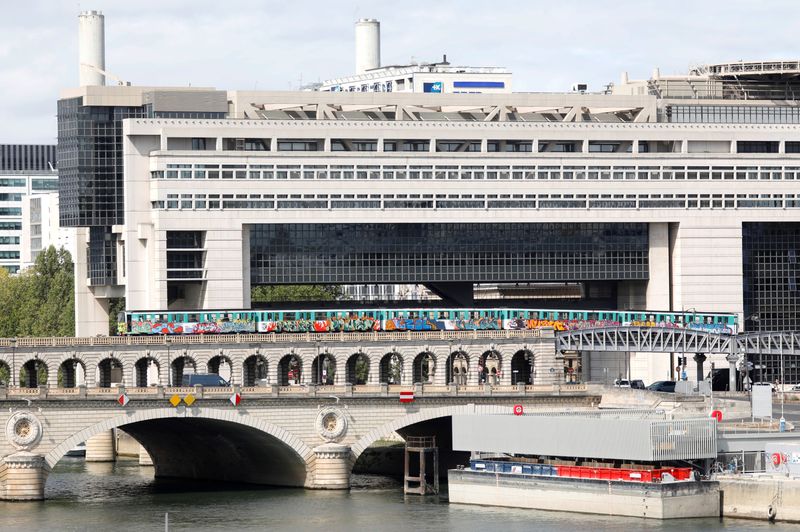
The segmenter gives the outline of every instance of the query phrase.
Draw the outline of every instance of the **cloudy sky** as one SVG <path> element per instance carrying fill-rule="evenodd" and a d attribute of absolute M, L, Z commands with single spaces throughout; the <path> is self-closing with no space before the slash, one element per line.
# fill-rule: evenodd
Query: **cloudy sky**
<path fill-rule="evenodd" d="M 446 52 L 451 63 L 478 66 L 505 66 L 514 73 L 514 91 L 564 91 L 577 81 L 587 82 L 591 90 L 598 90 L 627 70 L 632 78 L 648 77 L 655 66 L 665 74 L 685 72 L 692 64 L 743 59 L 800 59 L 797 32 L 800 4 L 798 0 L 673 0 L 669 2 L 644 0 L 493 0 L 339 0 L 333 1 L 209 0 L 2 0 L 0 23 L 0 143 L 47 143 L 56 141 L 55 103 L 60 89 L 78 85 L 77 15 L 80 10 L 101 9 L 106 17 L 106 70 L 137 85 L 212 86 L 223 89 L 293 89 L 304 83 L 351 74 L 354 68 L 353 21 L 363 16 L 381 20 L 383 65 L 439 59 Z"/>

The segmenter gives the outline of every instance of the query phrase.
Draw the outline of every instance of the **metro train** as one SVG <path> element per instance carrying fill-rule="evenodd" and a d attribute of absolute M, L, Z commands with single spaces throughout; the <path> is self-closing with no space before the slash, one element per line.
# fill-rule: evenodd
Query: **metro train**
<path fill-rule="evenodd" d="M 435 309 L 409 308 L 403 309 L 365 308 L 361 309 L 291 310 L 235 310 L 127 311 L 118 315 L 118 333 L 126 335 L 169 335 L 277 333 L 307 333 L 393 331 L 486 330 L 529 330 L 547 327 L 565 330 L 620 326 L 634 326 L 691 329 L 724 334 L 738 333 L 738 315 L 731 313 L 649 311 L 573 310 L 506 308 L 474 309 Z"/>

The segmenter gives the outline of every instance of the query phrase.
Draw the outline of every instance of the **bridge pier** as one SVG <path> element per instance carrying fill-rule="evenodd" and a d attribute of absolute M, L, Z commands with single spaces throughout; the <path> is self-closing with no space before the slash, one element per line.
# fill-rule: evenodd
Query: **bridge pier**
<path fill-rule="evenodd" d="M 314 448 L 315 458 L 315 468 L 314 481 L 311 487 L 315 489 L 325 489 L 338 490 L 349 489 L 350 485 L 351 463 L 351 451 L 350 446 L 333 443 L 327 443 Z"/>
<path fill-rule="evenodd" d="M 736 366 L 738 359 L 738 355 L 731 353 L 726 358 L 729 364 L 729 391 L 737 391 L 737 370 Z"/>
<path fill-rule="evenodd" d="M 114 462 L 116 458 L 114 431 L 113 429 L 104 431 L 90 438 L 86 442 L 86 449 L 85 462 Z"/>
<path fill-rule="evenodd" d="M 22 451 L 5 457 L 3 462 L 0 466 L 0 480 L 2 480 L 2 489 L 0 499 L 12 501 L 44 500 L 44 488 L 47 476 L 47 469 L 44 457 L 30 452 Z"/>
<path fill-rule="evenodd" d="M 152 459 L 150 455 L 144 447 L 140 443 L 139 446 L 138 462 L 140 466 L 154 466 Z"/>
<path fill-rule="evenodd" d="M 700 353 L 696 353 L 692 359 L 696 362 L 697 376 L 697 383 L 703 382 L 704 378 L 704 363 L 708 357 L 704 354 Z"/>

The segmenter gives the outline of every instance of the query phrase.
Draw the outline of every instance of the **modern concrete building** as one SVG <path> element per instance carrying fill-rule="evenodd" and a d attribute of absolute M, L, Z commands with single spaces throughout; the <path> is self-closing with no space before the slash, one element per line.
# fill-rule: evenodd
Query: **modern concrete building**
<path fill-rule="evenodd" d="M 131 310 L 250 308 L 250 287 L 259 284 L 424 284 L 450 305 L 472 305 L 474 283 L 576 283 L 581 297 L 568 296 L 570 307 L 736 312 L 747 329 L 800 329 L 797 252 L 800 247 L 800 199 L 795 182 L 800 176 L 800 113 L 794 101 L 800 62 L 709 65 L 680 77 L 623 82 L 603 93 L 521 93 L 475 94 L 376 92 L 287 92 L 221 91 L 212 89 L 85 86 L 65 91 L 59 101 L 59 150 L 62 225 L 77 227 L 89 253 L 77 255 L 77 330 L 80 335 L 106 332 L 108 297 L 124 296 Z M 597 355 L 584 370 L 584 379 L 627 374 L 650 381 L 674 376 L 675 359 L 645 355 Z M 796 361 L 787 361 L 787 381 L 800 381 Z M 778 360 L 769 360 L 762 379 L 776 379 Z"/>
<path fill-rule="evenodd" d="M 21 267 L 26 268 L 34 264 L 39 253 L 52 245 L 57 249 L 63 248 L 69 251 L 74 260 L 77 254 L 75 243 L 75 228 L 59 227 L 59 204 L 57 191 L 23 197 L 22 205 L 22 233 L 20 239 Z"/>
<path fill-rule="evenodd" d="M 0 266 L 12 273 L 18 273 L 23 265 L 21 259 L 21 241 L 23 229 L 23 204 L 26 198 L 55 191 L 58 187 L 58 175 L 56 169 L 56 145 L 5 144 L 0 146 Z"/>

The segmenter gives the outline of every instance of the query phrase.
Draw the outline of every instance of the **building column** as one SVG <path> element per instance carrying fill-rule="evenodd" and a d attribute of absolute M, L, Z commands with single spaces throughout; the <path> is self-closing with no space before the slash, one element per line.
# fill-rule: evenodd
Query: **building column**
<path fill-rule="evenodd" d="M 447 362 L 448 354 L 441 355 L 443 354 L 433 352 L 435 358 L 436 364 L 434 377 L 433 382 L 434 385 L 445 385 L 448 371 Z"/>
<path fill-rule="evenodd" d="M 707 359 L 706 355 L 701 353 L 697 353 L 693 358 L 696 363 L 697 369 L 697 382 L 699 383 L 704 380 L 704 363 Z"/>
<path fill-rule="evenodd" d="M 0 476 L 3 480 L 0 499 L 12 501 L 44 500 L 44 489 L 47 476 L 47 469 L 44 457 L 39 455 L 24 451 L 21 451 L 5 457 L 0 467 Z"/>
<path fill-rule="evenodd" d="M 511 362 L 514 352 L 507 353 L 501 353 L 500 373 L 500 377 L 498 380 L 498 384 L 503 385 L 507 385 L 511 384 L 512 377 Z"/>
<path fill-rule="evenodd" d="M 102 432 L 90 438 L 86 442 L 86 451 L 85 462 L 114 462 L 116 457 L 115 446 L 114 430 L 110 429 Z"/>
<path fill-rule="evenodd" d="M 77 228 L 75 232 L 76 246 L 76 257 L 74 257 L 75 301 L 75 334 L 79 337 L 86 337 L 100 335 L 106 336 L 109 331 L 108 321 L 109 317 L 108 310 L 109 299 L 97 298 L 88 283 L 88 228 Z"/>
<path fill-rule="evenodd" d="M 313 488 L 318 489 L 345 490 L 350 488 L 350 474 L 351 470 L 350 457 L 350 446 L 333 443 L 326 443 L 315 448 L 314 450 L 316 461 Z"/>
<path fill-rule="evenodd" d="M 341 384 L 345 384 L 347 381 L 347 362 L 351 354 L 346 355 L 342 355 L 335 359 L 335 366 L 334 385 Z"/>

